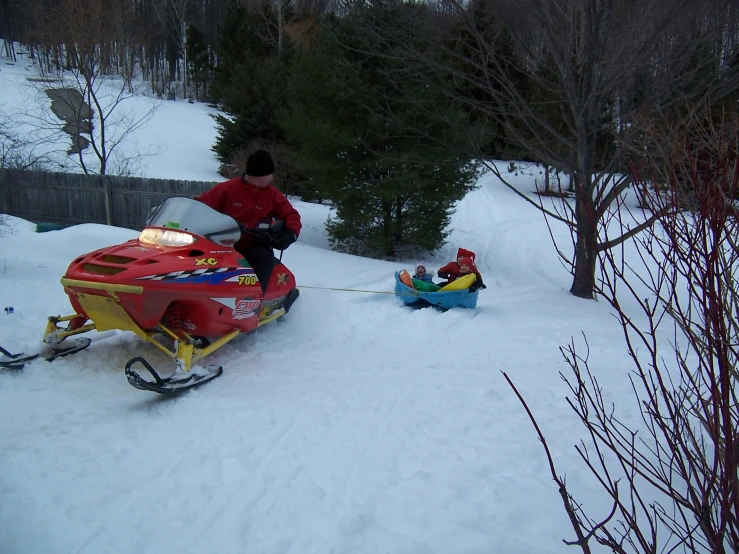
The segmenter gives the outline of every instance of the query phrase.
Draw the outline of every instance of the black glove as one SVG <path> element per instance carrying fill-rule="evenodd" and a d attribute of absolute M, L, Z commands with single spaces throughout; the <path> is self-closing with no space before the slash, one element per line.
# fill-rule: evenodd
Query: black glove
<path fill-rule="evenodd" d="M 280 235 L 272 239 L 271 246 L 276 249 L 281 250 L 285 250 L 293 243 L 297 240 L 297 235 L 294 231 L 289 229 L 285 229 Z"/>
<path fill-rule="evenodd" d="M 482 290 L 486 289 L 486 285 L 484 285 L 481 281 L 477 286 L 478 289 L 484 289 Z"/>
<path fill-rule="evenodd" d="M 259 245 L 263 246 L 268 247 L 270 246 L 272 241 L 274 240 L 270 234 L 266 232 L 260 232 L 256 235 L 256 239 Z"/>
<path fill-rule="evenodd" d="M 261 246 L 269 247 L 272 240 L 272 235 L 265 231 L 258 231 L 254 229 L 250 229 L 245 226 L 240 224 L 239 226 L 242 234 L 242 238 L 246 237 L 250 237 L 251 242 L 253 242 Z"/>
<path fill-rule="evenodd" d="M 448 272 L 438 272 L 438 277 L 444 279 L 448 279 L 450 275 Z"/>

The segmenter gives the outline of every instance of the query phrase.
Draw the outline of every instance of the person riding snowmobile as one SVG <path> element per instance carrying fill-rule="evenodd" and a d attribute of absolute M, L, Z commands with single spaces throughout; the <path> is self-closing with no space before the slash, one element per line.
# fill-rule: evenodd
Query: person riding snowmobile
<path fill-rule="evenodd" d="M 274 162 L 270 154 L 262 149 L 251 154 L 247 160 L 246 171 L 242 176 L 222 182 L 195 198 L 216 210 L 235 219 L 242 226 L 249 229 L 255 228 L 260 221 L 270 218 L 283 220 L 283 230 L 280 235 L 271 239 L 243 232 L 241 238 L 235 245 L 236 250 L 241 253 L 254 270 L 263 290 L 266 290 L 274 266 L 274 253 L 272 249 L 285 250 L 298 239 L 302 226 L 301 217 L 283 193 L 270 184 L 275 168 Z"/>

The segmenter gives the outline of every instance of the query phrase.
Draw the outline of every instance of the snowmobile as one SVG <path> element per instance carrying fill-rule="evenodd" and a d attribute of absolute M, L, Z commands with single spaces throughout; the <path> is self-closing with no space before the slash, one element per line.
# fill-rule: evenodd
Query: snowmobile
<path fill-rule="evenodd" d="M 294 276 L 279 258 L 275 258 L 273 270 L 264 294 L 253 268 L 233 247 L 244 233 L 256 235 L 269 242 L 281 233 L 282 222 L 274 219 L 260 222 L 255 229 L 243 228 L 233 219 L 194 199 L 174 196 L 150 211 L 145 228 L 136 239 L 85 254 L 72 261 L 61 281 L 75 313 L 71 315 L 50 317 L 43 341 L 52 348 L 43 357 L 50 359 L 82 350 L 90 344 L 89 338 L 65 348 L 62 342 L 69 337 L 90 331 L 122 330 L 131 331 L 175 360 L 174 370 L 163 376 L 142 356 L 132 357 L 125 365 L 125 374 L 129 383 L 138 389 L 168 394 L 208 382 L 222 374 L 222 366 L 200 366 L 201 360 L 235 338 L 286 314 L 299 295 Z M 17 367 L 39 355 L 25 357 L 5 352 L 5 367 Z M 141 377 L 139 366 L 146 370 L 152 378 Z"/>

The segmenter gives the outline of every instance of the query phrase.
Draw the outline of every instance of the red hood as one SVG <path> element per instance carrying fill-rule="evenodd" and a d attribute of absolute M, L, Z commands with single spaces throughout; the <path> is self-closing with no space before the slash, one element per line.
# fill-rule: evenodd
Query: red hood
<path fill-rule="evenodd" d="M 469 257 L 473 260 L 472 261 L 474 265 L 475 259 L 475 253 L 469 250 L 463 248 L 459 248 L 458 250 L 457 257 L 458 260 L 461 257 Z"/>

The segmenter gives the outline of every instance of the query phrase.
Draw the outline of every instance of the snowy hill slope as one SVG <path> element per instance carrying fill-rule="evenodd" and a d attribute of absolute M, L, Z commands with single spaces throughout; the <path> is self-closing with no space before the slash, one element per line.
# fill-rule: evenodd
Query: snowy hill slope
<path fill-rule="evenodd" d="M 579 467 L 570 448 L 575 421 L 565 408 L 558 372 L 564 368 L 556 348 L 585 327 L 591 330 L 595 358 L 614 361 L 613 352 L 620 349 L 605 306 L 572 298 L 566 291 L 570 278 L 555 259 L 541 216 L 488 176 L 478 189 L 460 203 L 447 256 L 459 245 L 476 250 L 488 286 L 475 310 L 413 310 L 400 306 L 392 295 L 323 290 L 317 287 L 392 291 L 394 270 L 414 263 L 397 264 L 339 254 L 320 248 L 325 208 L 295 203 L 306 219 L 306 234 L 284 256 L 304 290 L 285 322 L 266 326 L 212 355 L 226 369 L 214 383 L 172 399 L 138 391 L 127 385 L 121 368 L 133 354 L 143 354 L 157 365 L 167 360 L 128 332 L 101 332 L 87 351 L 49 363 L 33 362 L 24 372 L 0 376 L 0 402 L 4 422 L 0 438 L 0 551 L 10 554 L 52 552 L 364 552 L 565 552 L 560 539 L 570 534 L 541 452 L 525 415 L 499 372 L 508 371 L 535 408 L 564 469 Z M 89 225 L 35 235 L 21 221 L 16 235 L 0 239 L 6 270 L 0 276 L 0 303 L 15 307 L 15 314 L 0 317 L 1 342 L 12 349 L 32 348 L 43 330 L 45 316 L 69 311 L 58 279 L 75 254 L 136 236 L 133 231 Z M 428 263 L 432 268 L 447 261 L 442 255 Z"/>
<path fill-rule="evenodd" d="M 573 537 L 542 452 L 524 412 L 500 372 L 508 372 L 533 408 L 569 486 L 591 509 L 605 513 L 571 446 L 582 435 L 564 400 L 565 388 L 557 373 L 566 369 L 557 348 L 587 330 L 593 364 L 611 395 L 628 395 L 627 361 L 619 332 L 605 305 L 576 299 L 567 293 L 571 278 L 556 258 L 542 215 L 487 174 L 478 188 L 458 204 L 448 244 L 427 265 L 434 270 L 453 258 L 459 245 L 474 250 L 487 286 L 475 310 L 414 310 L 401 306 L 393 296 L 393 272 L 417 261 L 385 262 L 330 252 L 324 230 L 327 207 L 295 201 L 305 224 L 300 239 L 284 255 L 303 292 L 284 322 L 268 325 L 214 353 L 211 361 L 224 365 L 224 375 L 207 385 L 171 399 L 135 390 L 125 380 L 122 367 L 131 356 L 144 355 L 157 366 L 167 361 L 152 345 L 144 345 L 128 332 L 95 333 L 89 350 L 49 363 L 35 361 L 22 372 L 0 374 L 0 554 L 85 553 L 162 553 L 513 554 L 572 552 L 560 539 Z M 75 255 L 136 236 L 129 230 L 88 224 L 37 235 L 28 222 L 16 221 L 16 233 L 0 239 L 0 307 L 14 306 L 13 315 L 0 314 L 0 344 L 14 351 L 36 348 L 48 316 L 69 313 L 69 303 L 58 280 Z M 139 146 L 165 146 L 146 168 L 146 176 L 216 180 L 212 121 L 204 107 L 166 102 L 136 138 Z M 2 108 L 7 114 L 23 97 L 12 78 L 28 68 L 1 65 Z M 532 191 L 535 171 L 513 177 Z M 329 288 L 373 290 L 378 293 L 338 291 Z M 565 229 L 554 227 L 556 236 L 567 237 Z"/>

